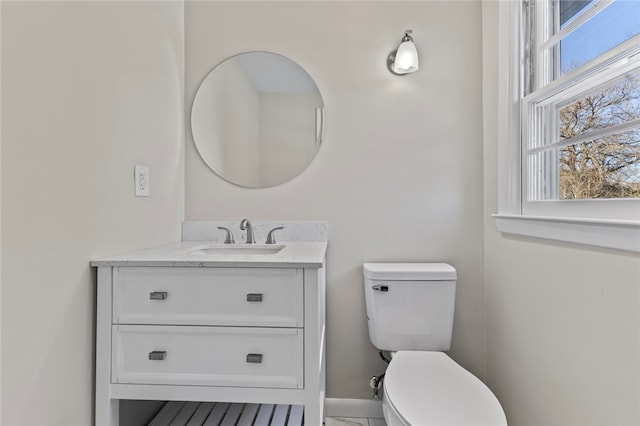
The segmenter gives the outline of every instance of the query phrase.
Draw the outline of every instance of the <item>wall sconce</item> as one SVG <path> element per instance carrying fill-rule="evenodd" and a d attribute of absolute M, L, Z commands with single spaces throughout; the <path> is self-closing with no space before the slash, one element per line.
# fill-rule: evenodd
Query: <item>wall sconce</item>
<path fill-rule="evenodd" d="M 412 34 L 412 30 L 406 30 L 400 44 L 395 52 L 392 52 L 388 58 L 388 65 L 389 69 L 393 74 L 402 75 L 415 72 L 419 69 L 418 56 L 415 44 L 413 43 L 413 39 L 410 34 Z"/>

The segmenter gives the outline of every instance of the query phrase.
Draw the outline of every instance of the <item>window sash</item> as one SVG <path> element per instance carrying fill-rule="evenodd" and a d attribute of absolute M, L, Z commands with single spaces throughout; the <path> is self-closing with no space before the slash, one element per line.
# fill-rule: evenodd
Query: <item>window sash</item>
<path fill-rule="evenodd" d="M 609 136 L 626 132 L 627 131 L 640 128 L 640 119 L 636 119 L 625 123 L 612 126 L 602 129 L 587 132 L 575 137 L 558 140 L 557 141 L 527 149 L 527 154 L 534 154 L 550 150 L 557 149 L 585 142 L 594 141 Z"/>
<path fill-rule="evenodd" d="M 614 2 L 614 0 L 600 0 L 590 5 L 563 28 L 560 28 L 559 8 L 555 11 L 553 22 L 545 25 L 553 26 L 554 30 L 550 36 L 546 40 L 542 40 L 539 50 L 543 51 L 559 44 L 562 39 L 566 37 Z M 551 17 L 551 13 L 545 16 L 547 17 Z"/>
<path fill-rule="evenodd" d="M 529 104 L 533 100 L 540 102 L 547 100 L 562 92 L 567 94 L 567 99 L 580 93 L 590 87 L 594 88 L 633 70 L 640 62 L 640 33 L 607 52 L 565 75 L 524 96 L 522 100 L 522 104 Z"/>
<path fill-rule="evenodd" d="M 529 215 L 606 218 L 620 220 L 638 220 L 640 216 L 640 199 L 597 199 L 559 200 L 558 193 L 559 169 L 557 150 L 561 147 L 640 127 L 640 119 L 583 134 L 573 138 L 560 139 L 558 130 L 557 105 L 565 105 L 572 100 L 606 86 L 626 75 L 640 71 L 640 33 L 605 53 L 567 74 L 552 81 L 548 73 L 545 85 L 522 98 L 520 105 L 521 135 L 521 214 Z M 535 71 L 541 75 L 538 67 Z"/>

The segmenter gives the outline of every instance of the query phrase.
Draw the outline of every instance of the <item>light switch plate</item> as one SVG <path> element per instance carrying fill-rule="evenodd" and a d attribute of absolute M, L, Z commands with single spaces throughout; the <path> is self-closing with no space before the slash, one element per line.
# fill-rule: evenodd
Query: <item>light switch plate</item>
<path fill-rule="evenodd" d="M 145 166 L 135 165 L 134 174 L 135 196 L 139 196 L 144 197 L 149 196 L 149 168 Z"/>

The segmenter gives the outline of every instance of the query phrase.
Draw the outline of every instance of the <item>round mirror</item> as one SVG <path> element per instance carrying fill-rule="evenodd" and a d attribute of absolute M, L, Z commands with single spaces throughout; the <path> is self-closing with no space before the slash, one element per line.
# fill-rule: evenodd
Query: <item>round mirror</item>
<path fill-rule="evenodd" d="M 250 52 L 234 56 L 217 65 L 205 78 L 195 95 L 191 115 L 192 133 L 198 152 L 209 167 L 225 180 L 244 187 L 261 188 L 278 185 L 291 179 L 301 173 L 314 158 L 322 142 L 324 122 L 324 108 L 321 95 L 315 83 L 306 71 L 293 61 L 283 56 L 267 52 Z"/>

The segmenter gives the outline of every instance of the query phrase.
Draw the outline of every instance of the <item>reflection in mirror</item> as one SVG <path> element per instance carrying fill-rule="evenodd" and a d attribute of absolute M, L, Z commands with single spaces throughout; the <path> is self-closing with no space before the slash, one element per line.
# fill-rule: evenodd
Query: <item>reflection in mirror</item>
<path fill-rule="evenodd" d="M 301 173 L 314 158 L 321 144 L 324 130 L 324 107 L 321 95 L 314 81 L 298 64 L 283 56 L 267 52 L 250 52 L 233 56 L 215 67 L 203 81 L 194 98 L 191 116 L 192 133 L 198 152 L 209 167 L 220 176 L 230 182 L 245 187 L 261 188 L 273 186 L 287 181 Z"/>

